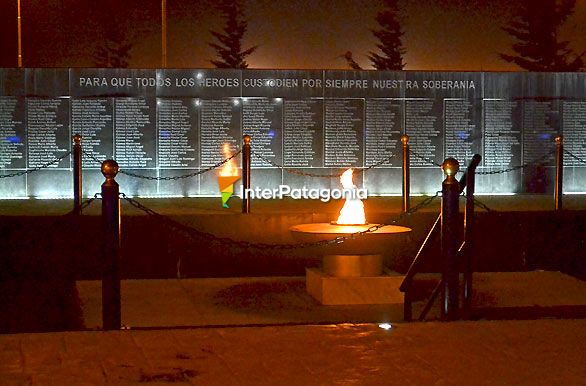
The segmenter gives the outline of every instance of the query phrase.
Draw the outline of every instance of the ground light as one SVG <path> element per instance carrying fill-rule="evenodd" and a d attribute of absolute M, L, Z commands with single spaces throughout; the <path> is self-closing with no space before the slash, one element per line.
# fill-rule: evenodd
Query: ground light
<path fill-rule="evenodd" d="M 380 328 L 384 330 L 390 330 L 392 329 L 392 325 L 389 323 L 381 323 L 377 326 Z"/>

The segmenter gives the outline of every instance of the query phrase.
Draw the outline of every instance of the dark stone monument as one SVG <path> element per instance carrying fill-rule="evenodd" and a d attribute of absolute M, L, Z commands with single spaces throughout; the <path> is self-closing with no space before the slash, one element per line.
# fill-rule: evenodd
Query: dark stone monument
<path fill-rule="evenodd" d="M 565 192 L 586 192 L 586 165 L 578 160 L 586 157 L 586 73 L 404 72 L 370 71 L 166 69 L 158 70 L 122 69 L 13 69 L 0 69 L 0 173 L 11 174 L 43 166 L 70 151 L 73 134 L 82 134 L 85 195 L 97 193 L 102 179 L 99 169 L 101 160 L 115 157 L 122 170 L 150 177 L 172 177 L 195 173 L 224 159 L 224 144 L 231 154 L 240 148 L 243 134 L 252 136 L 252 156 L 252 187 L 278 188 L 282 183 L 298 189 L 340 187 L 338 178 L 317 178 L 283 171 L 278 165 L 305 173 L 322 175 L 337 174 L 349 167 L 364 168 L 386 161 L 354 179 L 375 195 L 401 194 L 401 135 L 408 134 L 411 151 L 411 193 L 434 194 L 443 178 L 438 165 L 447 157 L 455 157 L 465 166 L 476 152 L 483 155 L 477 178 L 477 193 L 551 193 L 553 188 L 555 136 L 563 135 L 565 148 L 578 158 L 564 155 Z M 72 196 L 71 160 L 68 156 L 41 171 L 4 180 L 0 190 L 0 198 Z M 118 180 L 124 193 L 146 196 L 218 196 L 217 170 L 195 177 L 166 181 L 139 179 L 121 173 Z M 482 173 L 512 169 L 502 173 Z M 240 156 L 234 160 L 240 167 Z"/>

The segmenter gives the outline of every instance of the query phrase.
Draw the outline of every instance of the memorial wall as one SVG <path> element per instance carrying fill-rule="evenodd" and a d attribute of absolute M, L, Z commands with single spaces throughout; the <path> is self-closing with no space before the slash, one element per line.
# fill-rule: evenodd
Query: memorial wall
<path fill-rule="evenodd" d="M 480 174 L 477 178 L 477 193 L 547 193 L 553 191 L 555 136 L 563 134 L 565 148 L 578 158 L 565 155 L 564 192 L 586 192 L 586 151 L 586 73 L 401 72 L 292 70 L 100 69 L 0 69 L 0 174 L 10 174 L 45 165 L 71 151 L 73 134 L 82 134 L 85 195 L 94 195 L 103 181 L 97 160 L 115 158 L 123 170 L 144 176 L 159 177 L 180 176 L 208 168 L 225 158 L 223 147 L 227 142 L 232 153 L 239 150 L 244 133 L 252 137 L 252 150 L 264 158 L 253 157 L 252 186 L 275 188 L 284 183 L 293 187 L 339 187 L 339 180 L 291 174 L 274 165 L 315 174 L 336 174 L 349 167 L 364 168 L 394 155 L 388 162 L 358 175 L 355 182 L 373 195 L 401 194 L 402 136 L 406 133 L 415 155 L 411 155 L 411 192 L 432 194 L 441 188 L 442 174 L 436 164 L 450 155 L 466 165 L 474 153 L 482 155 L 479 173 L 515 168 L 506 173 Z M 71 155 L 37 172 L 0 180 L 0 198 L 31 197 L 63 197 L 72 195 Z M 175 180 L 138 179 L 121 173 L 117 178 L 124 193 L 143 196 L 200 196 L 219 195 L 215 170 L 195 177 Z"/>

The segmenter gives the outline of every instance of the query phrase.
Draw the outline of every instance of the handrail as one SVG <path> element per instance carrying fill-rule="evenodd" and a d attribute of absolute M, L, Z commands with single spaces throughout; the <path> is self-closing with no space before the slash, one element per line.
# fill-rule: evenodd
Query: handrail
<path fill-rule="evenodd" d="M 417 268 L 419 264 L 423 251 L 429 241 L 433 235 L 434 231 L 437 229 L 441 219 L 441 214 L 438 215 L 431 228 L 419 249 L 407 272 L 403 281 L 400 286 L 400 291 L 405 292 L 408 288 L 414 276 L 418 273 Z"/>
<path fill-rule="evenodd" d="M 418 251 L 414 259 L 409 268 L 403 281 L 399 287 L 400 291 L 404 293 L 404 320 L 409 321 L 412 319 L 412 302 L 410 292 L 410 290 L 413 278 L 418 272 L 418 266 L 421 259 L 422 254 L 428 242 L 436 232 L 436 230 L 439 230 L 439 226 L 441 218 L 441 214 L 439 214 Z"/>
<path fill-rule="evenodd" d="M 462 193 L 468 184 L 468 179 L 469 173 L 475 173 L 475 171 L 481 160 L 481 156 L 479 154 L 475 154 L 472 158 L 470 163 L 466 170 L 463 174 L 459 181 L 460 187 L 460 193 Z"/>
<path fill-rule="evenodd" d="M 481 155 L 475 154 L 472 158 L 469 165 L 463 175 L 458 182 L 460 187 L 460 194 L 466 189 L 467 197 L 465 216 L 465 228 L 464 239 L 458 251 L 464 256 L 465 262 L 464 274 L 465 280 L 465 307 L 470 305 L 472 275 L 471 258 L 469 252 L 469 248 L 472 243 L 473 219 L 474 213 L 474 183 L 475 171 L 481 160 Z M 414 276 L 418 273 L 419 266 L 425 249 L 435 232 L 439 230 L 439 225 L 441 222 L 441 212 L 436 219 L 419 249 L 408 270 L 399 288 L 404 294 L 404 319 L 409 322 L 412 318 L 412 301 L 410 291 Z M 440 280 L 420 315 L 419 320 L 424 319 L 432 306 L 439 293 L 441 287 L 442 281 Z"/>
<path fill-rule="evenodd" d="M 470 164 L 467 169 L 466 176 L 466 203 L 464 217 L 464 234 L 463 241 L 460 247 L 459 252 L 463 260 L 463 277 L 464 281 L 463 285 L 464 289 L 463 294 L 463 308 L 466 315 L 471 313 L 473 268 L 472 265 L 472 254 L 474 242 L 474 210 L 475 204 L 474 200 L 475 188 L 475 170 L 481 160 L 481 156 L 475 153 Z"/>
<path fill-rule="evenodd" d="M 443 279 L 440 279 L 440 280 L 432 292 L 432 293 L 426 304 L 421 312 L 421 313 L 418 319 L 420 321 L 424 321 L 424 320 L 434 303 L 436 299 L 439 294 L 444 282 L 443 283 Z"/>

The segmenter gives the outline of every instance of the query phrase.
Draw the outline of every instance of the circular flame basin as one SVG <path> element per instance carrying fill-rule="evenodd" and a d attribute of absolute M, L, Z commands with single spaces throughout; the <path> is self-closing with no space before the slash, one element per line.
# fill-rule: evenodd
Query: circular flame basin
<path fill-rule="evenodd" d="M 401 237 L 411 232 L 410 228 L 392 225 L 386 225 L 374 231 L 358 236 L 354 239 L 347 239 L 343 243 L 320 247 L 320 252 L 323 258 L 322 263 L 322 269 L 325 274 L 336 277 L 349 277 L 380 276 L 383 271 L 383 255 L 389 256 L 389 252 L 395 252 L 400 251 Z M 329 240 L 368 230 L 373 224 L 355 225 L 340 225 L 329 223 L 299 224 L 290 228 L 294 238 L 302 242 L 314 242 L 324 240 Z"/>
<path fill-rule="evenodd" d="M 347 239 L 343 243 L 338 245 L 326 246 L 323 251 L 324 255 L 335 253 L 336 254 L 356 254 L 360 255 L 379 254 L 383 254 L 395 244 L 403 240 L 406 235 L 411 231 L 411 228 L 393 225 L 386 225 L 373 232 L 358 236 L 354 239 Z M 353 225 L 337 225 L 329 223 L 312 223 L 310 224 L 303 224 L 294 226 L 289 229 L 295 239 L 300 242 L 314 242 L 324 240 L 332 240 L 340 236 L 347 236 L 355 233 L 364 231 L 377 224 Z"/>

